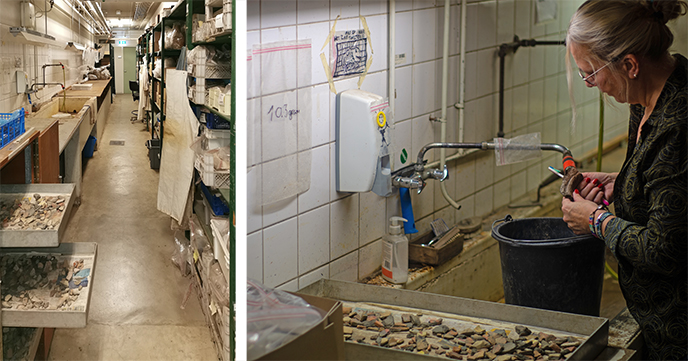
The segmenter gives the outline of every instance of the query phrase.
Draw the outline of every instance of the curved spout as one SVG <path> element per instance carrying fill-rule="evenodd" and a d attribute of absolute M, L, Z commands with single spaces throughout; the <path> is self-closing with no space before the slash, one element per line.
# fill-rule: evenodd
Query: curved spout
<path fill-rule="evenodd" d="M 426 152 L 431 149 L 438 148 L 464 148 L 471 149 L 469 148 L 484 149 L 490 149 L 484 147 L 488 144 L 487 142 L 477 143 L 454 143 L 448 142 L 442 143 L 438 142 L 436 143 L 431 143 L 426 145 L 420 150 L 415 167 L 416 172 L 422 172 L 424 168 L 424 163 L 423 159 Z"/>

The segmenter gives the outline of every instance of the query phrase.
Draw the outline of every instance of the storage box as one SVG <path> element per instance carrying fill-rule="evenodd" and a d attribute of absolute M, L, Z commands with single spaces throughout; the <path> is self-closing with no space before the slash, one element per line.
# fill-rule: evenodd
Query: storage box
<path fill-rule="evenodd" d="M 3 147 L 7 145 L 25 132 L 25 111 L 23 107 L 22 109 L 17 110 L 12 113 L 0 113 L 0 126 L 1 132 L 0 143 L 0 147 Z"/>
<path fill-rule="evenodd" d="M 305 333 L 288 343 L 258 359 L 259 360 L 344 360 L 343 324 L 342 317 L 342 306 L 341 302 L 334 300 L 311 295 L 296 293 L 292 294 L 301 297 L 307 302 L 315 307 L 319 308 L 327 313 L 323 320 L 318 324 L 314 326 Z"/>
<path fill-rule="evenodd" d="M 463 249 L 464 235 L 459 233 L 455 239 L 450 242 L 441 245 L 438 243 L 437 247 L 429 246 L 423 246 L 423 244 L 428 244 L 434 237 L 434 233 L 431 231 L 423 235 L 412 240 L 409 244 L 409 261 L 436 266 L 442 264 L 460 253 Z"/>

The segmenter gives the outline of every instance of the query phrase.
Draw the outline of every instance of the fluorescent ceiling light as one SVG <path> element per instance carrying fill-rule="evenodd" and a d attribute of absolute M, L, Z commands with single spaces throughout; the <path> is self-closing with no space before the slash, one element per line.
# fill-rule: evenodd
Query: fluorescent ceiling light
<path fill-rule="evenodd" d="M 50 45 L 59 46 L 54 37 L 47 34 L 45 34 L 32 30 L 20 27 L 10 27 L 10 33 L 15 37 L 21 40 L 22 42 L 32 44 L 45 44 Z"/>

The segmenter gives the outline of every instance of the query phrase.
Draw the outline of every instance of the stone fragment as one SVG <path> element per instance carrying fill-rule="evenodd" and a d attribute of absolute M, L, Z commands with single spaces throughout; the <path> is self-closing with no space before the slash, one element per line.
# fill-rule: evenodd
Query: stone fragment
<path fill-rule="evenodd" d="M 496 361 L 508 361 L 512 360 L 513 355 L 499 355 L 501 356 L 497 356 Z"/>
<path fill-rule="evenodd" d="M 477 325 L 474 329 L 475 333 L 481 335 L 486 331 L 482 328 L 483 327 L 478 326 Z"/>
<path fill-rule="evenodd" d="M 455 338 L 455 336 L 454 336 L 449 333 L 445 333 L 442 337 L 445 339 L 450 340 Z"/>
<path fill-rule="evenodd" d="M 401 317 L 403 323 L 411 323 L 411 315 L 409 314 L 402 314 Z"/>
<path fill-rule="evenodd" d="M 414 326 L 420 326 L 421 324 L 421 318 L 416 315 L 411 315 L 411 322 L 412 322 Z"/>
<path fill-rule="evenodd" d="M 556 338 L 557 337 L 551 334 L 548 334 L 541 332 L 538 335 L 538 339 L 543 340 L 545 340 L 549 342 L 554 341 Z"/>
<path fill-rule="evenodd" d="M 440 325 L 434 328 L 433 327 L 432 333 L 437 335 L 441 335 L 446 333 L 449 331 L 449 327 L 448 327 L 445 325 Z"/>
<path fill-rule="evenodd" d="M 476 341 L 472 346 L 474 348 L 480 349 L 484 348 L 488 348 L 492 346 L 491 345 L 488 341 L 484 340 L 478 340 L 480 341 Z"/>
<path fill-rule="evenodd" d="M 462 359 L 462 356 L 459 354 L 455 352 L 448 352 L 447 351 L 446 356 L 453 359 Z"/>
<path fill-rule="evenodd" d="M 352 311 L 352 307 L 344 307 L 343 306 L 342 311 L 344 315 L 349 315 Z"/>
<path fill-rule="evenodd" d="M 485 352 L 481 350 L 468 357 L 469 360 L 477 360 L 481 359 L 485 357 Z"/>
<path fill-rule="evenodd" d="M 498 344 L 504 344 L 508 342 L 510 342 L 506 339 L 508 338 L 503 337 L 499 337 L 495 339 L 495 343 Z"/>
<path fill-rule="evenodd" d="M 374 326 L 382 328 L 384 327 L 384 324 L 381 322 L 377 320 L 373 320 Z"/>
<path fill-rule="evenodd" d="M 560 346 L 553 342 L 548 346 L 557 353 L 561 353 L 561 349 Z"/>
<path fill-rule="evenodd" d="M 519 336 L 518 332 L 513 331 L 508 334 L 508 338 L 512 340 L 518 340 L 520 338 L 520 334 Z"/>
<path fill-rule="evenodd" d="M 381 337 L 380 345 L 383 346 L 387 346 L 389 342 L 389 339 L 385 337 L 383 337 L 382 339 Z"/>
<path fill-rule="evenodd" d="M 527 336 L 531 334 L 531 330 L 524 326 L 523 326 L 520 325 L 515 327 L 515 331 L 517 332 L 519 336 Z"/>
<path fill-rule="evenodd" d="M 380 312 L 380 317 L 381 319 L 386 318 L 391 316 L 391 311 L 385 311 L 381 313 Z"/>
<path fill-rule="evenodd" d="M 427 350 L 429 345 L 427 341 L 423 338 L 419 338 L 416 344 L 416 349 L 419 351 Z"/>
<path fill-rule="evenodd" d="M 496 354 L 500 354 L 503 349 L 503 346 L 501 344 L 497 344 L 492 348 L 492 352 L 494 352 Z"/>
<path fill-rule="evenodd" d="M 394 326 L 395 323 L 392 315 L 390 315 L 383 317 L 381 315 L 382 322 L 386 328 L 390 328 Z"/>
<path fill-rule="evenodd" d="M 487 351 L 486 353 L 485 351 L 485 356 L 491 360 L 495 359 L 497 356 L 493 353 L 489 351 Z"/>
<path fill-rule="evenodd" d="M 561 344 L 560 346 L 565 348 L 568 347 L 576 347 L 580 345 L 580 342 L 576 341 L 572 342 L 566 342 Z"/>
<path fill-rule="evenodd" d="M 505 344 L 504 344 L 503 348 L 502 353 L 509 353 L 516 349 L 516 345 L 514 343 L 510 342 Z"/>

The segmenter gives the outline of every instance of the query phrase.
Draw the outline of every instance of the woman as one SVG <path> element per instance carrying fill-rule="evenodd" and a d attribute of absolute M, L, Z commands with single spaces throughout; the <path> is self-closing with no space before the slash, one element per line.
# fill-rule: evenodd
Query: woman
<path fill-rule="evenodd" d="M 567 48 L 579 69 L 579 74 L 588 87 L 596 87 L 619 102 L 630 104 L 630 114 L 627 156 L 619 173 L 585 173 L 571 200 L 566 198 L 562 200 L 563 219 L 576 234 L 591 233 L 605 242 L 619 261 L 619 283 L 629 310 L 639 324 L 645 341 L 645 359 L 665 360 L 686 358 L 688 334 L 687 295 L 688 184 L 687 180 L 688 156 L 687 144 L 688 130 L 688 61 L 684 56 L 667 52 L 674 38 L 666 23 L 688 12 L 688 4 L 683 0 L 588 0 L 578 9 L 570 23 L 566 40 Z M 614 202 L 615 214 L 608 213 L 604 205 L 605 201 Z"/>

